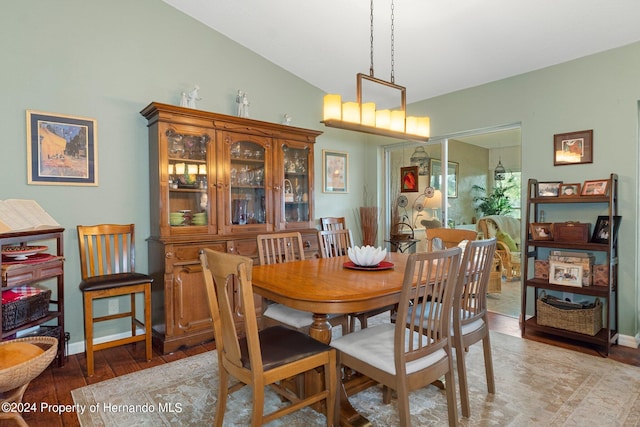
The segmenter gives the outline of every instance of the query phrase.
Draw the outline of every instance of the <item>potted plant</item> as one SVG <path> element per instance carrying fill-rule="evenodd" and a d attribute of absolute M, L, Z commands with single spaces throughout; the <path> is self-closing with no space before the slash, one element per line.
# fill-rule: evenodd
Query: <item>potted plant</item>
<path fill-rule="evenodd" d="M 503 185 L 500 180 L 490 193 L 485 188 L 479 185 L 473 185 L 472 190 L 478 193 L 473 199 L 477 211 L 481 213 L 481 216 L 496 215 L 504 215 L 509 213 L 513 210 L 512 206 L 512 202 L 507 194 L 508 191 L 516 187 L 516 184 L 511 176 Z"/>

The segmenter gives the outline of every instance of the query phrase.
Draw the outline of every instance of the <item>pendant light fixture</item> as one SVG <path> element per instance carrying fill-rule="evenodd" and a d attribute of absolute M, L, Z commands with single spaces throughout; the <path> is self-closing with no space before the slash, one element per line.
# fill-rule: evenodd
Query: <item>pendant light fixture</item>
<path fill-rule="evenodd" d="M 391 77 L 390 82 L 374 77 L 373 56 L 373 0 L 370 1 L 370 40 L 371 44 L 370 53 L 371 61 L 369 75 L 357 73 L 357 102 L 342 102 L 341 96 L 336 94 L 329 94 L 324 97 L 323 122 L 325 126 L 395 138 L 407 140 L 424 142 L 428 141 L 430 134 L 430 117 L 406 116 L 406 87 L 395 84 L 394 67 L 394 4 L 391 0 Z M 376 103 L 368 100 L 364 100 L 362 95 L 363 83 L 377 85 L 383 89 L 390 88 L 400 92 L 399 105 L 395 105 L 390 108 L 376 109 Z"/>
<path fill-rule="evenodd" d="M 420 145 L 414 151 L 410 158 L 410 162 L 412 166 L 418 166 L 419 170 L 419 175 L 424 176 L 429 175 L 429 164 L 430 158 L 424 147 Z"/>
<path fill-rule="evenodd" d="M 499 162 L 494 171 L 494 180 L 496 181 L 500 181 L 505 180 L 506 176 L 506 171 L 504 167 L 501 162 L 501 159 L 499 159 Z"/>

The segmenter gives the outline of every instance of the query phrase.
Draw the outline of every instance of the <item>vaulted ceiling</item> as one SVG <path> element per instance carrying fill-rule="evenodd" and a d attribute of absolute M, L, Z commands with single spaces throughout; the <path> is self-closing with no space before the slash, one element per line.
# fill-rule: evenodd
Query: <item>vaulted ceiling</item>
<path fill-rule="evenodd" d="M 409 103 L 531 71 L 628 44 L 640 40 L 640 1 L 636 0 L 394 0 L 395 82 L 407 87 L 407 99 Z M 339 93 L 346 99 L 355 99 L 355 76 L 357 72 L 369 73 L 370 59 L 370 0 L 163 0 L 169 4 L 313 85 L 328 93 Z M 374 0 L 374 63 L 375 77 L 390 81 L 391 45 L 391 0 Z"/>

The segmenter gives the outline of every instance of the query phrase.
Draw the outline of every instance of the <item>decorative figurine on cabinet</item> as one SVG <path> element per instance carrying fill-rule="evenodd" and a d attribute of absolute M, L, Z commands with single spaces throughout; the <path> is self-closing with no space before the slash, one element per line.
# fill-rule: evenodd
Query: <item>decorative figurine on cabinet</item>
<path fill-rule="evenodd" d="M 249 102 L 247 93 L 239 90 L 236 98 L 237 106 L 237 117 L 249 118 Z"/>
<path fill-rule="evenodd" d="M 195 85 L 194 87 L 189 93 L 187 97 L 187 107 L 196 109 L 196 101 L 203 99 L 198 96 L 199 85 Z"/>

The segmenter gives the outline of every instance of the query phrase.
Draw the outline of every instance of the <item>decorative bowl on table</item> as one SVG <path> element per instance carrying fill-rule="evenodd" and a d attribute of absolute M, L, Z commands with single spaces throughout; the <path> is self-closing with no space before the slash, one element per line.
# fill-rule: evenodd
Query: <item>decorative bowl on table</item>
<path fill-rule="evenodd" d="M 386 256 L 387 250 L 380 247 L 367 246 L 357 247 L 348 248 L 348 256 L 355 266 L 366 267 L 377 267 Z"/>

